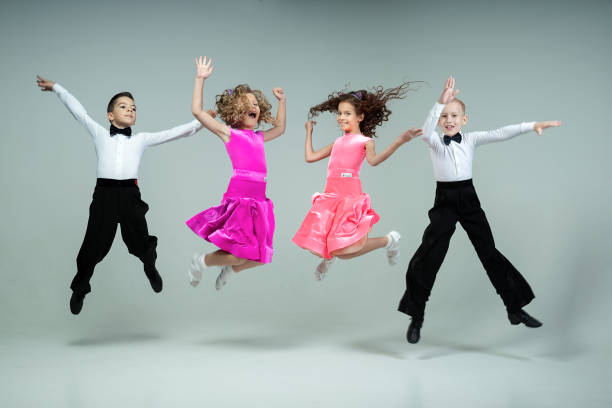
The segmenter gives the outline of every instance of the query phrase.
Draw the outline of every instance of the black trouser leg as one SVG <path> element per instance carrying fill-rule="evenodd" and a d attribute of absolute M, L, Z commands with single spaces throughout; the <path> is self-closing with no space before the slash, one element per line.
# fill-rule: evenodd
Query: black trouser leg
<path fill-rule="evenodd" d="M 96 187 L 93 196 L 92 202 L 89 209 L 89 216 L 88 223 L 84 239 L 77 257 L 77 272 L 70 286 L 73 291 L 79 293 L 88 293 L 91 291 L 90 280 L 93 274 L 95 266 L 104 258 L 110 249 L 116 232 L 119 216 L 117 196 L 112 189 L 101 187 Z"/>
<path fill-rule="evenodd" d="M 506 307 L 510 311 L 517 311 L 530 302 L 535 297 L 528 283 L 516 268 L 496 249 L 494 239 L 487 218 L 481 207 L 475 189 L 471 186 L 461 191 L 459 221 L 467 233 L 488 276 L 496 291 L 500 296 Z"/>
<path fill-rule="evenodd" d="M 147 213 L 149 207 L 141 198 L 139 188 L 131 188 L 121 197 L 121 212 L 119 221 L 120 223 L 122 237 L 130 253 L 140 259 L 143 263 L 145 267 L 145 271 L 148 277 L 148 271 L 153 271 L 150 267 L 154 267 L 157 255 L 156 253 L 157 237 L 149 235 L 145 214 Z"/>
<path fill-rule="evenodd" d="M 456 209 L 452 202 L 452 195 L 456 192 L 437 189 L 434 206 L 429 212 L 430 223 L 424 232 L 422 242 L 410 262 L 406 274 L 406 290 L 400 302 L 398 310 L 413 317 L 416 321 L 423 319 L 425 307 L 435 281 L 436 275 L 446 255 L 450 240 L 454 232 L 457 219 Z"/>

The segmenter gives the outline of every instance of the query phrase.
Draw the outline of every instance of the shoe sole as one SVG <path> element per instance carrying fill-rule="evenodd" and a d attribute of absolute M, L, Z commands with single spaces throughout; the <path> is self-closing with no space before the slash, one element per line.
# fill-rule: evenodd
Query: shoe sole
<path fill-rule="evenodd" d="M 509 318 L 511 324 L 514 325 L 524 324 L 526 327 L 531 328 L 537 328 L 542 326 L 542 323 L 541 323 L 534 325 L 529 325 L 524 322 L 520 319 L 513 318 Z"/>

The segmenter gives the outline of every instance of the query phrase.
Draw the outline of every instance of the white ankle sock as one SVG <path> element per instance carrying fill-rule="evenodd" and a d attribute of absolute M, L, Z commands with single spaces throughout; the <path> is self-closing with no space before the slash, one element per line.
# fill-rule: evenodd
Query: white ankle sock
<path fill-rule="evenodd" d="M 205 253 L 200 254 L 193 254 L 190 266 L 188 270 L 188 274 L 190 281 L 191 285 L 194 287 L 198 285 L 202 277 L 203 272 L 207 267 L 204 261 Z"/>
<path fill-rule="evenodd" d="M 331 266 L 331 265 L 334 261 L 336 259 L 332 257 L 331 259 L 323 259 L 319 265 L 317 267 L 314 274 L 315 274 L 315 279 L 319 281 L 323 279 Z"/>
<path fill-rule="evenodd" d="M 388 242 L 386 246 L 388 262 L 390 265 L 394 265 L 398 262 L 399 258 L 400 252 L 399 242 L 402 236 L 396 231 L 391 231 L 385 236 L 388 238 Z"/>
<path fill-rule="evenodd" d="M 216 289 L 219 290 L 224 286 L 226 285 L 229 280 L 233 277 L 238 274 L 238 273 L 234 271 L 232 266 L 230 265 L 227 265 L 223 266 L 219 275 L 217 278 L 215 285 Z"/>

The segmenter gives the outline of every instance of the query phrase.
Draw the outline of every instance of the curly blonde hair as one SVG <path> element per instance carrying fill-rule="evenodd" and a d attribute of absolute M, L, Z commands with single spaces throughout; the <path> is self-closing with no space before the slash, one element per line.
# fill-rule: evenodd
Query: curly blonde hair
<path fill-rule="evenodd" d="M 257 100 L 260 110 L 257 127 L 262 121 L 275 126 L 275 120 L 272 116 L 271 112 L 272 106 L 261 91 L 252 89 L 246 84 L 240 84 L 234 88 L 225 90 L 222 94 L 216 96 L 216 105 L 217 111 L 223 121 L 230 127 L 239 127 L 244 116 L 251 108 L 246 95 L 250 93 L 254 95 Z"/>

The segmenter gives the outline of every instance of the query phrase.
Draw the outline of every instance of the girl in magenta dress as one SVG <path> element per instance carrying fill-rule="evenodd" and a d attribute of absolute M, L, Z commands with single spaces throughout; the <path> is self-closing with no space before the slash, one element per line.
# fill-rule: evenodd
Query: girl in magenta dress
<path fill-rule="evenodd" d="M 275 88 L 273 92 L 279 103 L 276 119 L 271 117 L 271 107 L 262 92 L 250 89 L 249 85 L 239 85 L 232 89 L 228 89 L 216 98 L 217 111 L 226 125 L 220 123 L 208 112 L 202 109 L 203 82 L 212 74 L 212 60 L 200 57 L 196 62 L 197 71 L 192 102 L 192 113 L 205 127 L 220 138 L 225 145 L 233 166 L 233 173 L 220 205 L 204 210 L 187 221 L 187 226 L 202 238 L 216 245 L 219 249 L 208 254 L 194 254 L 188 272 L 191 284 L 197 287 L 206 268 L 219 265 L 221 269 L 216 281 L 216 290 L 221 289 L 231 277 L 243 270 L 271 262 L 273 251 L 273 236 L 275 224 L 272 202 L 266 196 L 266 163 L 263 143 L 283 135 L 285 128 L 286 99 L 282 88 Z M 275 125 L 271 129 L 264 131 L 254 131 L 261 121 Z"/>
<path fill-rule="evenodd" d="M 346 259 L 354 258 L 376 249 L 386 247 L 389 264 L 394 265 L 399 257 L 399 233 L 393 230 L 383 237 L 368 237 L 370 230 L 380 217 L 371 207 L 370 196 L 362 191 L 359 173 L 365 158 L 372 167 L 380 164 L 393 154 L 401 145 L 422 134 L 421 129 L 412 128 L 404 132 L 389 146 L 377 155 L 374 144 L 375 128 L 388 119 L 391 112 L 385 105 L 389 100 L 404 98 L 409 88 L 410 83 L 403 83 L 398 87 L 385 90 L 379 87 L 369 91 L 363 90 L 345 93 L 341 92 L 332 93 L 326 101 L 309 109 L 311 118 L 324 111 L 337 113 L 337 121 L 343 135 L 334 142 L 315 152 L 312 146 L 312 137 L 313 125 L 317 123 L 309 120 L 306 124 L 306 134 L 305 157 L 307 162 L 314 162 L 330 156 L 324 193 L 313 194 L 311 208 L 293 239 L 294 243 L 323 259 L 315 271 L 315 278 L 319 280 L 323 279 L 335 257 Z"/>

